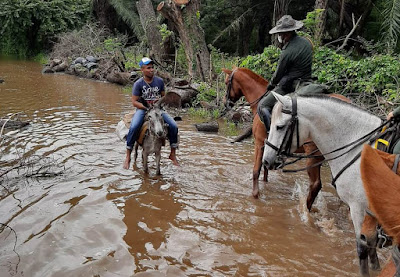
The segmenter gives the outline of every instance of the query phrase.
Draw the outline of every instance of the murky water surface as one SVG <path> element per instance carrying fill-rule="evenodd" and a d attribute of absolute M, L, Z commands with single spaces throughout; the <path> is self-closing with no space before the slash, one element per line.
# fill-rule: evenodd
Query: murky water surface
<path fill-rule="evenodd" d="M 0 276 L 148 276 L 358 276 L 358 261 L 355 248 L 355 241 L 346 206 L 340 202 L 329 184 L 330 172 L 324 168 L 324 188 L 310 214 L 305 207 L 308 180 L 305 173 L 289 174 L 270 172 L 270 182 L 261 186 L 261 198 L 256 200 L 251 197 L 252 156 L 253 145 L 251 140 L 236 144 L 230 144 L 231 138 L 218 134 L 205 134 L 196 131 L 190 118 L 181 112 L 179 161 L 182 167 L 174 167 L 168 159 L 169 147 L 164 149 L 162 155 L 162 176 L 155 176 L 154 160 L 150 160 L 150 174 L 144 174 L 140 159 L 130 171 L 121 169 L 125 153 L 125 146 L 115 134 L 116 123 L 131 109 L 130 95 L 123 92 L 120 86 L 88 80 L 66 75 L 41 75 L 41 65 L 31 62 L 2 60 L 0 64 L 0 77 L 6 81 L 0 85 L 0 118 L 20 112 L 31 125 L 19 131 L 2 130 L 0 154 L 1 172 L 10 168 L 9 161 L 19 158 L 27 165 L 11 171 L 0 178 L 0 222 L 12 228 L 3 228 L 0 234 Z"/>

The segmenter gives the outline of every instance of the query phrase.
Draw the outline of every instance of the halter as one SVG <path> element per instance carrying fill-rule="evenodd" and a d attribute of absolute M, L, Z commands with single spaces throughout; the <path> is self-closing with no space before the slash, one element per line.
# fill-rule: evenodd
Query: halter
<path fill-rule="evenodd" d="M 277 157 L 282 157 L 282 155 L 287 156 L 291 156 L 290 152 L 294 134 L 295 130 L 296 132 L 296 138 L 297 148 L 299 148 L 299 128 L 297 112 L 297 100 L 296 96 L 291 98 L 292 104 L 292 109 L 291 111 L 283 109 L 282 108 L 282 113 L 289 114 L 291 115 L 291 119 L 281 144 L 279 148 L 274 145 L 268 141 L 268 139 L 265 140 L 265 144 L 267 145 L 277 152 Z"/>

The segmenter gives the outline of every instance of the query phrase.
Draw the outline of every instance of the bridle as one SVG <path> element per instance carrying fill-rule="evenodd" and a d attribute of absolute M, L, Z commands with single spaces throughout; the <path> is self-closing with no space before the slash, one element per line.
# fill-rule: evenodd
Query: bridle
<path fill-rule="evenodd" d="M 234 104 L 235 102 L 230 99 L 230 93 L 233 88 L 233 81 L 234 75 L 237 70 L 238 69 L 234 69 L 230 75 L 229 78 L 228 82 L 227 87 L 225 98 L 225 108 L 229 110 L 230 106 Z M 253 101 L 251 102 L 249 102 L 250 107 L 256 104 L 265 96 L 270 92 L 267 89 L 262 95 Z"/>
<path fill-rule="evenodd" d="M 268 141 L 268 139 L 265 140 L 265 144 L 267 145 L 277 152 L 277 157 L 287 156 L 288 157 L 292 157 L 292 154 L 290 152 L 294 134 L 296 131 L 296 138 L 297 148 L 301 147 L 300 146 L 299 139 L 299 128 L 297 112 L 297 100 L 296 96 L 291 98 L 292 102 L 292 110 L 290 111 L 291 110 L 282 109 L 282 113 L 289 114 L 291 115 L 291 118 L 283 139 L 281 144 L 279 148 Z"/>
<path fill-rule="evenodd" d="M 296 130 L 296 134 L 297 148 L 299 148 L 299 126 L 297 112 L 297 98 L 292 96 L 292 110 L 282 109 L 282 113 L 291 114 L 291 118 L 283 140 L 279 148 L 271 143 L 266 138 L 265 143 L 267 145 L 277 152 L 277 159 L 284 160 L 285 157 L 292 157 L 297 159 L 289 163 L 283 162 L 277 168 L 282 168 L 287 165 L 292 164 L 302 159 L 309 158 L 320 158 L 333 153 L 349 148 L 348 150 L 336 156 L 329 159 L 324 159 L 324 160 L 309 166 L 298 169 L 288 170 L 282 170 L 285 172 L 296 172 L 306 170 L 320 165 L 324 162 L 333 160 L 343 156 L 368 141 L 371 143 L 385 134 L 388 130 L 388 129 L 383 133 L 379 131 L 392 120 L 383 121 L 382 124 L 367 134 L 345 145 L 327 153 L 319 155 L 313 155 L 317 150 L 316 150 L 309 155 L 301 155 L 290 153 L 292 143 L 295 130 Z M 361 156 L 361 152 L 359 152 L 351 161 L 344 166 L 332 180 L 332 185 L 336 187 L 335 182 L 343 172 Z"/>
<path fill-rule="evenodd" d="M 233 80 L 233 78 L 235 73 L 237 69 L 234 69 L 230 75 L 229 78 L 228 82 L 227 87 L 225 98 L 225 108 L 228 110 L 232 103 L 233 106 L 234 102 L 230 100 L 230 91 L 232 90 L 233 84 L 232 86 Z"/>

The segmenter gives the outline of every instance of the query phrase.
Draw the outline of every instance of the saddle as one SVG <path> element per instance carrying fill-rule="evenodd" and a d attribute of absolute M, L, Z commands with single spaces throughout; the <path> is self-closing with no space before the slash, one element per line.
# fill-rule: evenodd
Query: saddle
<path fill-rule="evenodd" d="M 395 121 L 395 122 L 390 123 L 390 125 L 386 128 L 385 126 L 381 132 L 382 134 L 375 142 L 374 148 L 388 153 L 393 155 L 394 148 L 396 144 L 400 139 L 400 122 Z M 396 174 L 396 171 L 399 160 L 400 155 L 398 154 L 396 157 L 394 169 L 393 169 Z"/>
<path fill-rule="evenodd" d="M 382 134 L 375 142 L 374 148 L 385 152 L 390 154 L 394 154 L 394 148 L 397 143 L 400 139 L 400 123 L 399 121 L 395 121 L 390 123 L 389 127 L 384 127 L 382 131 L 381 132 Z M 396 154 L 393 167 L 392 166 L 392 171 L 397 174 L 399 175 L 397 172 L 398 165 L 400 161 L 400 154 Z"/>
<path fill-rule="evenodd" d="M 143 145 L 143 141 L 145 137 L 146 133 L 148 129 L 148 121 L 145 121 L 142 126 L 140 130 L 139 136 L 137 140 L 138 144 L 141 146 Z M 129 131 L 130 124 L 135 111 L 131 111 L 131 112 L 125 115 L 123 121 L 126 127 Z M 165 146 L 165 138 L 164 140 L 161 146 Z"/>

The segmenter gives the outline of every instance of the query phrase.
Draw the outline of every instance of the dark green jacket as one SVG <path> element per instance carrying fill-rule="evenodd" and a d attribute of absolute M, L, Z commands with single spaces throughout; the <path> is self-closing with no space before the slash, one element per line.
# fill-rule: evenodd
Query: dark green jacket
<path fill-rule="evenodd" d="M 312 66 L 312 62 L 313 48 L 311 42 L 307 39 L 303 37 L 297 36 L 296 33 L 289 42 L 284 46 L 279 59 L 277 68 L 270 82 L 274 85 L 279 85 L 284 90 L 288 93 L 289 92 L 293 91 L 293 81 L 299 79 L 306 80 L 311 78 Z"/>
<path fill-rule="evenodd" d="M 400 116 L 400 107 L 396 108 L 393 112 L 393 116 L 396 118 L 399 118 Z"/>

